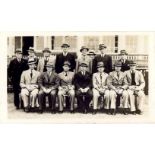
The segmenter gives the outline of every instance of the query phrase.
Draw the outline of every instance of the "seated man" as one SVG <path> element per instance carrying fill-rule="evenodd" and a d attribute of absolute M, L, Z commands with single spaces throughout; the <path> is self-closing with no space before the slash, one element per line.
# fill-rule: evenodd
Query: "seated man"
<path fill-rule="evenodd" d="M 145 96 L 143 90 L 145 86 L 145 83 L 144 78 L 141 72 L 137 70 L 136 69 L 136 63 L 132 61 L 129 62 L 130 70 L 126 71 L 126 76 L 128 85 L 129 101 L 132 115 L 133 114 L 140 114 L 142 113 L 141 109 L 141 105 L 142 106 L 145 99 Z M 137 100 L 135 103 L 135 96 Z"/>
<path fill-rule="evenodd" d="M 49 106 L 52 113 L 56 113 L 55 112 L 56 96 L 58 87 L 59 85 L 59 78 L 57 74 L 53 71 L 54 67 L 54 64 L 52 62 L 48 62 L 46 65 L 47 72 L 46 70 L 46 72 L 42 72 L 39 78 L 39 82 L 40 90 L 38 96 L 40 108 L 39 106 L 39 112 L 42 113 L 44 109 L 46 104 L 45 101 L 45 97 L 48 96 Z"/>
<path fill-rule="evenodd" d="M 90 73 L 86 71 L 88 66 L 87 63 L 82 62 L 80 65 L 80 72 L 76 73 L 74 77 L 75 93 L 77 98 L 78 106 L 79 110 L 83 112 L 83 113 L 87 113 L 89 108 L 90 101 L 92 100 L 92 89 L 91 91 L 92 85 L 92 78 L 91 73 Z"/>
<path fill-rule="evenodd" d="M 106 110 L 108 105 L 109 105 L 109 90 L 107 84 L 107 80 L 108 74 L 104 72 L 104 63 L 102 62 L 98 62 L 97 67 L 98 72 L 93 74 L 93 110 L 94 108 L 93 114 L 96 114 L 98 106 L 98 100 L 101 95 L 103 101 L 104 98 L 105 100 L 105 106 Z"/>
<path fill-rule="evenodd" d="M 74 76 L 74 72 L 68 70 L 70 70 L 70 65 L 71 65 L 69 61 L 65 61 L 63 65 L 63 69 L 64 71 L 58 74 L 60 79 L 60 83 L 58 95 L 59 101 L 59 112 L 61 113 L 63 112 L 63 108 L 64 100 L 65 95 L 68 95 L 70 100 L 70 110 L 72 114 L 74 109 L 74 104 L 75 94 L 74 85 L 72 84 Z"/>
<path fill-rule="evenodd" d="M 128 104 L 128 93 L 126 89 L 127 89 L 127 83 L 125 75 L 122 71 L 121 73 L 121 69 L 122 63 L 120 61 L 116 61 L 115 64 L 115 71 L 114 71 L 110 73 L 108 78 L 108 82 L 107 82 L 110 89 L 110 103 L 109 108 L 111 109 L 110 112 L 111 114 L 115 115 L 116 113 L 116 99 L 119 99 L 118 101 L 120 101 L 120 96 L 122 98 L 123 112 L 126 116 L 127 112 Z"/>
<path fill-rule="evenodd" d="M 35 67 L 35 63 L 37 63 L 33 60 L 35 59 L 29 59 L 28 63 L 29 67 L 29 69 L 25 71 L 24 70 L 21 76 L 20 84 L 21 88 L 21 96 L 24 104 L 24 108 L 25 112 L 29 112 L 30 108 L 30 107 L 34 107 L 35 103 L 38 93 L 38 78 L 40 74 L 39 72 L 34 69 Z"/>

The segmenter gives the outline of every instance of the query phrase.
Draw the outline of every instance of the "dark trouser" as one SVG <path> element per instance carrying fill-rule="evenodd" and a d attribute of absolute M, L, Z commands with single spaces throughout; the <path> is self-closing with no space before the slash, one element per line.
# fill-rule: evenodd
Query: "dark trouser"
<path fill-rule="evenodd" d="M 48 96 L 49 107 L 51 110 L 55 110 L 56 101 L 56 97 L 57 91 L 56 90 L 52 90 L 49 94 L 44 93 L 43 90 L 40 90 L 38 96 L 38 100 L 39 104 L 40 108 L 39 106 L 40 110 L 43 110 L 45 107 L 45 97 Z"/>
<path fill-rule="evenodd" d="M 79 90 L 76 91 L 76 95 L 78 104 L 79 111 L 80 110 L 84 111 L 82 110 L 88 110 L 89 108 L 90 101 L 92 100 L 92 96 L 93 96 L 92 90 L 89 89 L 86 93 L 83 93 Z"/>
<path fill-rule="evenodd" d="M 16 108 L 19 108 L 19 102 L 20 104 L 19 95 L 20 94 L 21 90 L 19 83 L 13 83 L 13 87 L 14 97 L 14 104 Z"/>

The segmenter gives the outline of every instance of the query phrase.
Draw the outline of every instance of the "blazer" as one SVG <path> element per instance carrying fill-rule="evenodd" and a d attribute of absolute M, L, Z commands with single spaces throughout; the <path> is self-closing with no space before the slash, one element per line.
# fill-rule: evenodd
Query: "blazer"
<path fill-rule="evenodd" d="M 92 88 L 92 77 L 91 73 L 90 73 L 86 71 L 85 75 L 81 75 L 83 74 L 80 72 L 79 72 L 75 74 L 73 82 L 75 86 L 75 89 L 79 90 L 77 89 L 81 88 L 85 88 L 88 87 Z"/>
<path fill-rule="evenodd" d="M 122 88 L 127 89 L 128 85 L 126 78 L 126 77 L 125 73 L 121 72 L 119 73 L 119 77 L 117 76 L 117 72 L 115 71 L 112 72 L 111 71 L 108 77 L 107 83 L 109 88 L 112 89 L 116 87 L 122 86 Z"/>
<path fill-rule="evenodd" d="M 130 68 L 129 64 L 129 60 L 125 60 L 125 62 L 123 62 L 124 61 L 120 59 L 119 61 L 121 61 L 122 63 L 121 71 L 123 72 L 129 70 Z"/>
<path fill-rule="evenodd" d="M 39 72 L 43 72 L 45 62 L 45 58 L 44 57 L 40 59 L 39 58 L 37 69 Z M 48 61 L 53 62 L 54 66 L 55 64 L 55 57 L 54 56 L 50 56 L 49 58 L 48 56 Z"/>
<path fill-rule="evenodd" d="M 67 76 L 65 76 L 65 72 L 64 71 L 58 74 L 58 75 L 60 79 L 60 86 L 65 86 L 72 85 L 73 84 L 74 72 L 70 72 L 72 71 L 67 72 Z"/>
<path fill-rule="evenodd" d="M 71 63 L 70 70 L 70 71 L 74 71 L 74 70 L 76 66 L 76 60 L 75 62 L 76 57 L 72 54 L 71 53 L 67 53 L 66 57 L 65 55 L 64 57 L 63 53 L 61 53 L 56 56 L 55 69 L 56 73 L 61 73 L 63 71 L 63 67 L 64 61 L 69 61 Z"/>
<path fill-rule="evenodd" d="M 145 81 L 143 75 L 140 71 L 136 70 L 135 71 L 135 82 L 137 87 L 138 85 L 140 89 L 143 90 L 145 86 Z M 131 70 L 125 72 L 128 85 L 129 86 L 131 86 L 131 79 L 132 81 L 131 76 Z"/>
<path fill-rule="evenodd" d="M 19 85 L 20 81 L 21 75 L 23 71 L 27 70 L 29 68 L 27 64 L 27 61 L 23 59 L 21 59 L 21 62 L 18 62 L 17 58 L 16 58 L 12 60 L 11 61 L 8 67 L 8 77 L 12 79 L 12 82 L 13 84 L 18 83 Z"/>
<path fill-rule="evenodd" d="M 32 71 L 33 75 L 32 73 L 32 79 L 31 77 L 30 73 L 31 75 L 31 70 L 30 69 L 25 71 L 24 71 L 21 76 L 20 84 L 21 88 L 23 88 L 27 85 L 34 85 L 38 86 L 38 79 L 40 75 L 40 72 L 39 72 L 35 70 Z"/>
<path fill-rule="evenodd" d="M 39 77 L 38 81 L 40 88 L 44 88 L 43 87 L 47 88 L 51 88 L 51 87 L 55 89 L 57 89 L 59 85 L 59 80 L 60 82 L 58 75 L 54 72 L 53 71 L 50 77 L 47 72 L 42 72 L 40 76 Z"/>
<path fill-rule="evenodd" d="M 92 67 L 93 65 L 92 70 L 93 73 L 97 72 L 97 63 L 101 61 L 104 63 L 105 68 L 104 72 L 108 73 L 112 71 L 112 57 L 108 55 L 105 54 L 104 57 L 101 57 L 101 55 L 96 55 L 93 61 Z"/>
<path fill-rule="evenodd" d="M 104 72 L 102 74 L 102 80 L 99 72 L 96 73 L 94 73 L 93 76 L 93 87 L 97 89 L 104 88 L 102 87 L 107 85 L 107 82 L 108 74 Z"/>

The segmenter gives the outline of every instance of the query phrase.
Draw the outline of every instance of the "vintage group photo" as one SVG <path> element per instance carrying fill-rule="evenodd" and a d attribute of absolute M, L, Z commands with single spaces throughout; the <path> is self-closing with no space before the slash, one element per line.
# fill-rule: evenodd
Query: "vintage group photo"
<path fill-rule="evenodd" d="M 72 123 L 75 120 L 79 121 L 83 119 L 85 123 L 93 121 L 94 122 L 105 120 L 107 123 L 109 119 L 118 121 L 125 118 L 134 121 L 136 119 L 147 118 L 149 113 L 149 101 L 148 103 L 149 94 L 148 87 L 149 83 L 148 79 L 149 69 L 148 65 L 149 37 L 147 34 L 105 33 L 86 35 L 84 33 L 73 35 L 54 35 L 44 36 L 31 35 L 25 36 L 7 36 L 7 69 L 8 115 L 8 119 L 25 119 L 34 120 L 45 119 L 50 121 L 60 119 L 72 119 Z"/>

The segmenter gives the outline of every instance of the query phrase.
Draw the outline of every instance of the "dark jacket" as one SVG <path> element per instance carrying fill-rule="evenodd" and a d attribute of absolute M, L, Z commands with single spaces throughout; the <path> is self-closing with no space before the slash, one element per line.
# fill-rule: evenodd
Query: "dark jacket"
<path fill-rule="evenodd" d="M 94 58 L 92 66 L 92 71 L 93 73 L 97 72 L 97 63 L 102 61 L 104 63 L 105 69 L 104 71 L 107 73 L 111 72 L 112 70 L 112 60 L 111 56 L 107 55 L 104 55 L 104 57 L 101 57 L 101 55 L 98 55 Z"/>
<path fill-rule="evenodd" d="M 76 73 L 74 77 L 73 84 L 75 85 L 75 89 L 78 90 L 80 88 L 84 88 L 88 87 L 92 88 L 92 77 L 91 73 L 90 73 L 86 71 L 85 76 L 83 76 L 81 72 Z"/>
<path fill-rule="evenodd" d="M 11 78 L 13 84 L 18 83 L 20 83 L 20 80 L 22 72 L 28 69 L 29 68 L 26 60 L 22 59 L 21 58 L 21 62 L 18 62 L 18 60 L 16 58 L 12 60 L 11 61 L 8 67 L 8 77 Z"/>
<path fill-rule="evenodd" d="M 120 59 L 119 61 L 123 62 L 122 63 L 121 71 L 123 72 L 129 70 L 130 68 L 129 64 L 129 60 L 126 60 L 124 64 L 123 60 Z"/>
<path fill-rule="evenodd" d="M 56 57 L 55 69 L 56 73 L 61 73 L 63 71 L 63 67 L 64 61 L 69 61 L 71 63 L 70 70 L 70 71 L 74 71 L 74 70 L 76 66 L 76 61 L 75 60 L 76 58 L 73 54 L 69 53 L 68 52 L 67 56 L 64 56 L 62 52 L 60 55 L 59 53 Z"/>

